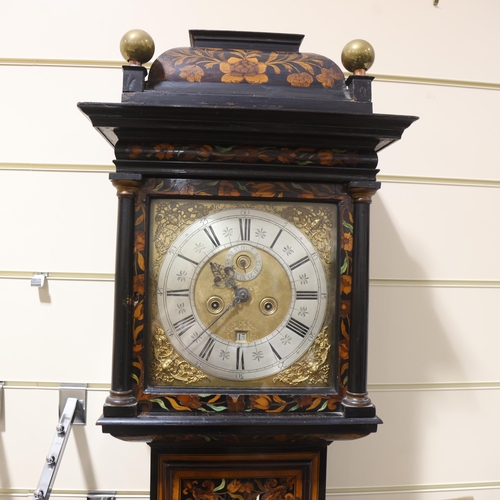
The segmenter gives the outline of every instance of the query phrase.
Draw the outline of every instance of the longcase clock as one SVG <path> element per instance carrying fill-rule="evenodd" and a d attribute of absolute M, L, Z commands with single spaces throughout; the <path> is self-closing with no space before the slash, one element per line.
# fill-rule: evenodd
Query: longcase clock
<path fill-rule="evenodd" d="M 373 49 L 364 41 L 353 41 L 343 51 L 343 63 L 354 74 L 347 79 L 336 64 L 323 56 L 299 52 L 302 35 L 232 32 L 190 31 L 191 47 L 167 50 L 154 61 L 149 72 L 142 66 L 154 53 L 151 37 L 138 30 L 124 36 L 121 51 L 129 62 L 124 68 L 122 103 L 79 103 L 80 108 L 115 150 L 116 173 L 110 175 L 118 196 L 118 222 L 111 390 L 98 423 L 104 431 L 124 440 L 144 440 L 151 445 L 151 499 L 258 499 L 317 500 L 325 497 L 326 447 L 336 439 L 354 439 L 373 433 L 381 422 L 367 393 L 367 356 L 369 205 L 380 185 L 376 180 L 378 151 L 398 140 L 415 117 L 373 114 L 371 100 L 371 78 L 365 75 L 373 59 Z"/>

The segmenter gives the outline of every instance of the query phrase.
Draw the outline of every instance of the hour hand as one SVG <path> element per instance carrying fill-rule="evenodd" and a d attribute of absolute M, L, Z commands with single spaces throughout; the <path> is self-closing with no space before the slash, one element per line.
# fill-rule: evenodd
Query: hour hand
<path fill-rule="evenodd" d="M 234 270 L 232 266 L 224 266 L 218 263 L 210 262 L 210 266 L 212 273 L 214 276 L 214 286 L 221 287 L 228 287 L 232 288 L 236 291 L 237 286 L 233 278 L 234 274 Z"/>

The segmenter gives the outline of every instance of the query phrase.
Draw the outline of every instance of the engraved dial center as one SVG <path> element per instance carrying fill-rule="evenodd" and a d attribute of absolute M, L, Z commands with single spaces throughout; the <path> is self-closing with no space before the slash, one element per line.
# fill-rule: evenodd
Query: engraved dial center
<path fill-rule="evenodd" d="M 289 274 L 278 260 L 268 252 L 256 250 L 249 245 L 238 245 L 227 250 L 223 250 L 211 256 L 210 261 L 203 266 L 198 275 L 194 287 L 194 302 L 196 311 L 202 323 L 206 325 L 210 324 L 216 315 L 223 313 L 223 307 L 216 307 L 220 303 L 230 304 L 237 295 L 239 300 L 235 307 L 210 328 L 211 332 L 221 338 L 233 342 L 241 341 L 250 342 L 261 340 L 278 328 L 285 318 L 292 302 L 292 291 Z M 214 263 L 225 263 L 226 267 L 230 265 L 238 269 L 236 262 L 246 259 L 245 264 L 251 263 L 253 273 L 242 273 L 234 272 L 233 278 L 237 288 L 216 286 L 217 296 L 214 295 L 214 278 L 213 273 Z M 241 335 L 241 325 L 244 320 L 246 335 Z M 240 281 L 246 282 L 242 287 Z M 248 278 L 249 274 L 256 277 Z"/>

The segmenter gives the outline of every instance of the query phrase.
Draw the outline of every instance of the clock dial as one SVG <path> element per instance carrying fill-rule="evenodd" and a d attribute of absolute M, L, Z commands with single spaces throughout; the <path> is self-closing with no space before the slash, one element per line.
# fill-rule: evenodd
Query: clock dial
<path fill-rule="evenodd" d="M 295 225 L 272 212 L 250 207 L 224 209 L 210 213 L 192 223 L 179 233 L 170 246 L 161 263 L 158 275 L 157 302 L 159 318 L 169 342 L 184 359 L 204 372 L 224 380 L 240 381 L 261 379 L 275 374 L 291 366 L 308 351 L 324 324 L 328 297 L 327 280 L 321 259 L 315 247 L 304 233 Z"/>

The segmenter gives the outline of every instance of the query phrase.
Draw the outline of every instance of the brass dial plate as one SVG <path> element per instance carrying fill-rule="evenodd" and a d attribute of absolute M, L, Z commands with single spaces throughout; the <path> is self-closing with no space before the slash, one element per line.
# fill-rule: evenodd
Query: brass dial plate
<path fill-rule="evenodd" d="M 166 211 L 164 206 L 175 202 L 154 200 L 151 207 L 156 224 L 151 225 L 156 248 L 151 253 L 152 271 L 150 289 L 154 297 L 151 306 L 156 332 L 160 331 L 182 359 L 205 375 L 203 385 L 223 385 L 236 386 L 274 385 L 275 375 L 284 371 L 313 351 L 318 335 L 331 320 L 333 312 L 332 287 L 333 265 L 335 261 L 336 206 L 332 204 L 295 205 L 284 203 L 261 204 L 247 202 L 243 204 L 186 201 L 179 213 L 190 219 L 182 222 L 171 236 L 164 238 L 174 225 L 160 214 L 176 213 L 171 207 Z M 159 365 L 153 361 L 153 383 Z M 309 217 L 300 217 L 305 208 Z M 286 385 L 281 376 L 277 385 Z M 300 226 L 308 220 L 311 225 Z"/>

